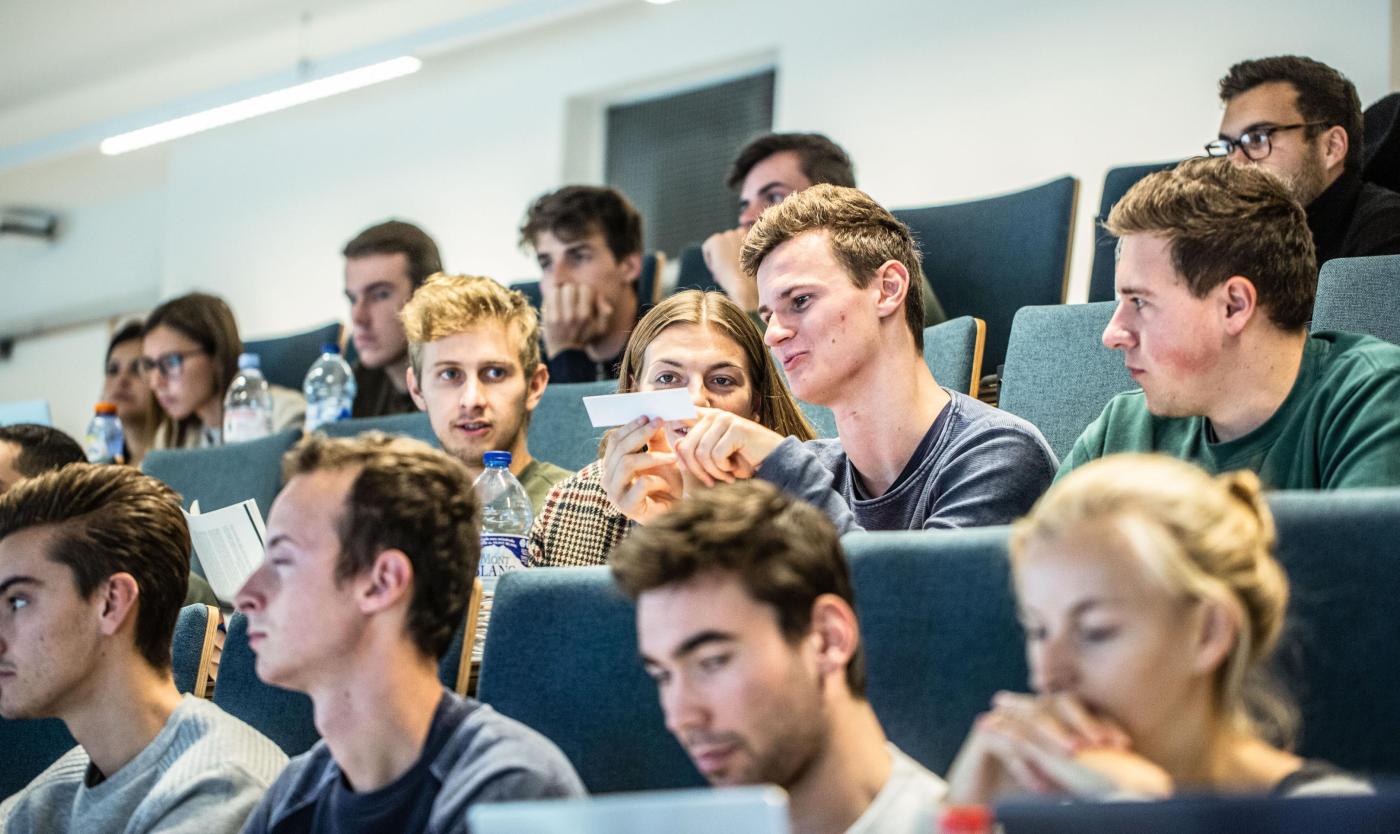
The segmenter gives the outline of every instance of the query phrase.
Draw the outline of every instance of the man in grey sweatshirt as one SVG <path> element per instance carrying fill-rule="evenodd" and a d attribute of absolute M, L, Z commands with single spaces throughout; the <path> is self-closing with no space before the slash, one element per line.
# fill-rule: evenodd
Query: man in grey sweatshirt
<path fill-rule="evenodd" d="M 267 558 L 236 595 L 237 606 L 248 618 L 249 645 L 257 654 L 256 672 L 263 682 L 308 693 L 322 741 L 292 761 L 249 820 L 245 832 L 395 832 L 399 834 L 466 832 L 467 808 L 479 802 L 583 796 L 583 785 L 565 755 L 545 737 L 475 701 L 460 697 L 440 684 L 436 666 L 465 617 L 478 562 L 480 515 L 467 468 L 458 460 L 417 441 L 372 433 L 353 439 L 306 438 L 283 462 L 288 481 L 269 512 Z"/>
<path fill-rule="evenodd" d="M 59 717 L 80 744 L 0 806 L 0 828 L 7 832 L 236 832 L 286 763 L 284 752 L 255 730 L 206 701 L 178 693 L 171 676 L 171 637 L 188 587 L 190 539 L 178 498 L 168 487 L 132 468 L 75 463 L 16 485 L 0 499 L 0 715 L 7 719 Z"/>
<path fill-rule="evenodd" d="M 1057 468 L 1056 458 L 1039 431 L 1024 420 L 938 385 L 922 356 L 923 312 L 918 286 L 923 280 L 919 250 L 908 228 L 864 193 L 852 188 L 817 184 L 766 210 L 745 237 L 741 263 L 757 282 L 766 339 L 797 398 L 832 408 L 839 439 L 800 442 L 730 413 L 706 408 L 674 449 L 680 466 L 706 484 L 758 476 L 823 509 L 841 533 L 861 529 L 957 528 L 1008 523 L 1026 512 L 1049 484 Z"/>

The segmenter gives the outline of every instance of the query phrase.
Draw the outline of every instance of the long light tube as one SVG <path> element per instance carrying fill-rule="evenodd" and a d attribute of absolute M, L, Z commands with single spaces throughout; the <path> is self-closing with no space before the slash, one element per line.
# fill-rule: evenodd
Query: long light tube
<path fill-rule="evenodd" d="M 410 56 L 403 56 L 217 107 L 104 139 L 100 145 L 101 152 L 108 155 L 116 155 L 302 104 L 414 73 L 422 67 L 421 59 Z"/>

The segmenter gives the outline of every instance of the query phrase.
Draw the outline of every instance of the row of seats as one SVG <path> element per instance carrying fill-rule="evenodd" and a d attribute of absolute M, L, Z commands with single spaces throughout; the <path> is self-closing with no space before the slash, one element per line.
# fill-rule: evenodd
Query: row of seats
<path fill-rule="evenodd" d="M 861 626 L 869 697 L 891 740 L 934 772 L 945 773 L 974 720 L 997 690 L 1026 690 L 1027 669 L 1008 572 L 1006 527 L 958 531 L 857 533 L 845 537 Z M 1301 707 L 1302 729 L 1297 752 L 1364 773 L 1400 776 L 1400 714 L 1392 706 L 1400 684 L 1400 622 L 1388 606 L 1400 593 L 1400 488 L 1340 493 L 1276 493 L 1269 498 L 1279 528 L 1279 556 L 1292 582 L 1289 621 L 1274 670 Z M 654 685 L 639 664 L 632 605 L 615 587 L 607 568 L 557 568 L 511 572 L 500 579 L 477 692 L 480 700 L 544 733 L 564 750 L 592 792 L 675 788 L 704 784 L 663 723 Z M 214 692 L 215 703 L 261 730 L 294 756 L 317 740 L 309 698 L 262 684 L 256 677 L 242 616 L 232 617 Z M 22 770 L 32 774 L 72 744 L 57 722 L 0 722 L 0 745 L 13 754 L 0 790 Z M 175 645 L 176 675 L 182 690 L 196 692 L 207 671 L 208 608 L 193 605 L 183 611 Z M 463 690 L 461 630 L 439 670 L 445 685 Z"/>

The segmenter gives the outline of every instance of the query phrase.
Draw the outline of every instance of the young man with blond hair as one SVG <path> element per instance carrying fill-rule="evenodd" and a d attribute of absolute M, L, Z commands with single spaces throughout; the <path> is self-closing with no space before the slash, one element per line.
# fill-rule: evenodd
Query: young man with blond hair
<path fill-rule="evenodd" d="M 61 719 L 79 744 L 0 806 L 0 829 L 11 834 L 103 831 L 236 833 L 288 760 L 279 748 L 248 725 L 205 700 L 178 693 L 171 674 L 172 636 L 186 592 L 191 542 L 178 497 L 166 485 L 129 467 L 89 464 L 84 461 L 24 480 L 0 496 L 0 714 L 7 720 L 52 717 Z"/>
<path fill-rule="evenodd" d="M 438 680 L 438 662 L 463 622 L 478 562 L 480 513 L 465 465 L 417 440 L 374 433 L 334 440 L 317 434 L 304 440 L 283 459 L 286 484 L 270 510 L 266 558 L 238 592 L 235 604 L 247 618 L 248 643 L 256 654 L 256 672 L 263 682 L 309 694 L 322 741 L 290 763 L 248 821 L 247 834 L 341 831 L 465 834 L 468 808 L 478 803 L 583 795 L 582 783 L 564 755 L 543 736 L 481 704 L 454 694 Z"/>
<path fill-rule="evenodd" d="M 1120 239 L 1116 270 L 1117 308 L 1102 337 L 1105 346 L 1119 351 L 1140 390 L 1117 395 L 1076 442 L 1061 468 L 1061 475 L 1091 460 L 1118 452 L 1161 452 L 1194 462 L 1213 472 L 1250 468 L 1273 489 L 1326 489 L 1400 484 L 1400 348 L 1365 335 L 1308 331 L 1318 273 L 1306 215 L 1283 181 L 1267 171 L 1218 159 L 1192 159 L 1139 181 L 1112 210 L 1105 227 Z"/>
<path fill-rule="evenodd" d="M 1053 479 L 1056 458 L 1038 431 L 1026 421 L 938 385 L 923 358 L 923 308 L 917 287 L 923 280 L 920 253 L 908 228 L 867 195 L 852 188 L 816 184 L 767 210 L 752 227 L 744 243 L 743 266 L 756 279 L 767 342 L 797 398 L 833 409 L 839 438 L 801 443 L 736 415 L 707 409 L 675 448 L 680 464 L 706 484 L 756 475 L 823 509 L 840 530 L 950 528 L 1005 524 L 1024 514 Z"/>
<path fill-rule="evenodd" d="M 689 497 L 653 523 L 639 527 L 615 549 L 610 566 L 619 585 L 636 603 L 636 627 L 642 663 L 655 682 L 667 725 L 705 778 L 717 786 L 774 783 L 789 792 L 792 829 L 796 834 L 916 834 L 933 831 L 933 811 L 947 789 L 943 782 L 889 742 L 865 694 L 865 676 L 851 579 L 835 529 L 817 510 L 760 481 L 724 486 Z"/>
<path fill-rule="evenodd" d="M 407 373 L 409 391 L 418 407 L 426 411 L 442 448 L 465 464 L 474 477 L 482 471 L 485 451 L 510 451 L 510 469 L 522 483 L 537 514 L 551 488 L 572 473 L 554 464 L 532 458 L 527 444 L 528 422 L 550 379 L 549 368 L 541 361 L 539 317 L 523 295 L 485 277 L 440 274 L 429 279 L 413 296 L 399 314 L 407 337 L 410 366 Z"/>

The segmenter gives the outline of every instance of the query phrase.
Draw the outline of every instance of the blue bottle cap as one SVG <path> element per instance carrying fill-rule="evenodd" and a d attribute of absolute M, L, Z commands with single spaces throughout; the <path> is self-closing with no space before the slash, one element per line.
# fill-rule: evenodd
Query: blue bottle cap
<path fill-rule="evenodd" d="M 489 451 L 484 453 L 483 460 L 486 467 L 491 468 L 508 468 L 513 457 L 509 451 Z"/>
<path fill-rule="evenodd" d="M 260 369 L 260 355 L 256 353 L 245 353 L 240 354 L 238 360 L 238 368 L 241 370 L 252 368 Z"/>
<path fill-rule="evenodd" d="M 322 345 L 321 350 L 323 354 L 329 353 L 339 355 L 340 353 L 340 349 L 338 344 L 331 342 L 329 342 Z"/>

